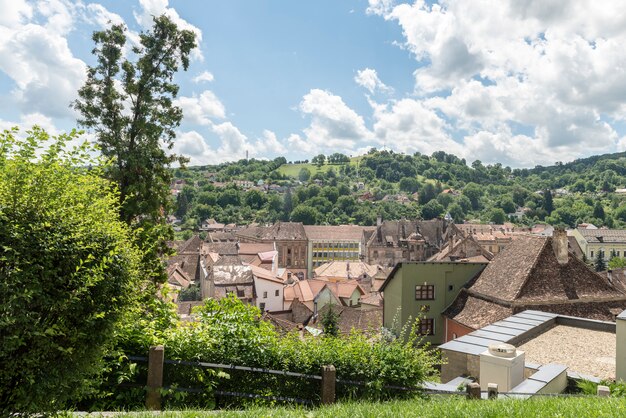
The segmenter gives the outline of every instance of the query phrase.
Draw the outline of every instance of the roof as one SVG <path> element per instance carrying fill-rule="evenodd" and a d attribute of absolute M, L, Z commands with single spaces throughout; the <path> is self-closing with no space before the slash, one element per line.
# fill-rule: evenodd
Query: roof
<path fill-rule="evenodd" d="M 242 299 L 252 299 L 254 296 L 254 281 L 251 267 L 239 265 L 223 265 L 219 266 L 214 266 L 212 270 L 212 277 L 215 287 L 215 297 L 219 299 L 232 292 Z"/>
<path fill-rule="evenodd" d="M 539 311 L 603 320 L 614 320 L 614 310 L 626 306 L 626 293 L 603 277 L 594 272 L 583 262 L 569 252 L 566 264 L 559 264 L 554 249 L 556 238 L 548 237 L 525 236 L 513 241 L 496 256 L 474 282 L 461 291 L 453 303 L 444 311 L 444 315 L 462 324 L 475 329 L 482 327 L 524 309 L 535 309 Z"/>
<path fill-rule="evenodd" d="M 274 274 L 268 270 L 260 267 L 254 266 L 249 266 L 251 267 L 254 278 L 268 281 L 276 283 L 283 284 L 283 281 Z"/>
<path fill-rule="evenodd" d="M 378 291 L 383 292 L 386 287 L 395 276 L 395 275 L 404 265 L 415 264 L 457 264 L 449 261 L 432 262 L 434 261 L 414 261 L 412 262 L 403 262 L 397 263 L 393 269 L 390 272 L 384 281 L 379 287 Z M 484 265 L 487 263 L 481 262 L 470 262 L 463 264 L 475 264 Z"/>
<path fill-rule="evenodd" d="M 280 318 L 268 312 L 264 312 L 261 319 L 271 323 L 274 327 L 279 333 L 284 334 L 294 331 L 299 331 L 302 325 L 293 322 L 285 319 Z"/>
<path fill-rule="evenodd" d="M 363 296 L 365 293 L 358 283 L 354 280 L 340 283 L 334 283 L 321 280 L 310 279 L 296 282 L 292 285 L 286 286 L 284 292 L 284 298 L 287 302 L 298 298 L 302 302 L 306 302 L 315 300 L 321 291 L 326 287 L 336 298 L 350 298 L 356 289 Z"/>
<path fill-rule="evenodd" d="M 199 253 L 202 246 L 203 242 L 198 235 L 195 235 L 189 239 L 179 246 L 177 249 L 178 254 L 191 253 Z"/>
<path fill-rule="evenodd" d="M 188 254 L 181 254 L 173 256 L 168 258 L 167 261 L 168 266 L 178 265 L 183 272 L 192 280 L 197 280 L 199 277 L 199 263 L 200 255 L 187 253 Z"/>
<path fill-rule="evenodd" d="M 262 240 L 302 240 L 306 241 L 307 237 L 302 223 L 298 222 L 278 222 L 269 227 L 251 226 L 241 229 L 235 233 L 236 235 L 241 237 Z"/>
<path fill-rule="evenodd" d="M 309 325 L 321 327 L 321 319 L 327 311 L 331 309 L 338 314 L 338 325 L 340 333 L 344 334 L 348 334 L 355 330 L 371 333 L 375 334 L 379 332 L 383 324 L 383 308 L 362 309 L 358 307 L 349 307 L 329 304 L 320 309 L 317 316 L 310 321 Z"/>
<path fill-rule="evenodd" d="M 461 261 L 484 262 L 489 262 L 494 256 L 492 253 L 486 250 L 476 241 L 472 235 L 466 237 L 462 237 L 450 240 L 446 243 L 440 252 L 432 256 L 428 261 L 450 261 L 457 262 Z"/>
<path fill-rule="evenodd" d="M 237 255 L 238 253 L 237 243 L 233 242 L 226 242 L 210 243 L 204 242 L 202 248 L 203 252 L 208 253 L 215 253 L 220 255 Z"/>
<path fill-rule="evenodd" d="M 309 240 L 322 240 L 326 241 L 331 240 L 359 241 L 362 239 L 364 230 L 372 231 L 376 229 L 376 227 L 369 226 L 347 225 L 326 226 L 312 225 L 303 225 L 305 232 Z"/>
<path fill-rule="evenodd" d="M 314 269 L 315 275 L 317 277 L 331 277 L 352 278 L 356 278 L 365 275 L 372 277 L 376 275 L 382 267 L 378 265 L 372 265 L 359 261 L 333 261 L 331 262 L 325 263 Z"/>
<path fill-rule="evenodd" d="M 243 243 L 239 243 L 239 254 L 255 254 L 273 251 L 275 250 L 273 243 L 247 243 L 241 242 Z"/>
<path fill-rule="evenodd" d="M 626 230 L 606 229 L 599 229 L 577 228 L 578 232 L 583 236 L 588 243 L 626 243 Z"/>

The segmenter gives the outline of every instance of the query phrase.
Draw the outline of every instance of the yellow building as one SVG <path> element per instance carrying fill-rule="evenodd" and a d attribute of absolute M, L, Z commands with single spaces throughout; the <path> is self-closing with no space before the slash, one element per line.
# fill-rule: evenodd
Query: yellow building
<path fill-rule="evenodd" d="M 594 260 L 599 252 L 607 262 L 613 254 L 618 257 L 626 257 L 626 230 L 606 229 L 589 229 L 577 228 L 571 233 L 578 243 L 584 256 L 589 260 Z"/>

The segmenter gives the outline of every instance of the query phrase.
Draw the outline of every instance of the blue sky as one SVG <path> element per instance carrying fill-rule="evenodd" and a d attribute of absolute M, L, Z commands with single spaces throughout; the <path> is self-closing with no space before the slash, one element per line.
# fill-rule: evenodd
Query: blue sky
<path fill-rule="evenodd" d="M 54 133 L 74 128 L 76 116 L 69 107 L 84 79 L 85 66 L 93 63 L 91 33 L 106 27 L 108 20 L 126 23 L 132 37 L 150 26 L 150 15 L 166 13 L 182 27 L 194 30 L 201 40 L 188 72 L 176 76 L 181 87 L 178 102 L 186 116 L 177 134 L 174 150 L 190 157 L 192 164 L 212 164 L 244 157 L 246 149 L 253 157 L 268 158 L 284 155 L 291 160 L 310 158 L 317 153 L 343 152 L 354 156 L 372 147 L 385 147 L 407 153 L 445 150 L 471 161 L 498 162 L 516 167 L 531 166 L 626 149 L 625 123 L 626 79 L 626 16 L 619 1 L 570 0 L 566 9 L 557 0 L 442 0 L 438 2 L 379 0 L 259 1 L 141 0 L 134 1 L 0 0 L 0 127 L 39 124 Z"/>

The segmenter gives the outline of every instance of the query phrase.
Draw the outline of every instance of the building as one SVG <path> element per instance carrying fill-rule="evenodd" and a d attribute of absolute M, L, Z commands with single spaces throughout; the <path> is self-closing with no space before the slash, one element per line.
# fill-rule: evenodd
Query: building
<path fill-rule="evenodd" d="M 482 247 L 475 239 L 473 235 L 470 235 L 466 237 L 459 237 L 451 235 L 447 243 L 443 247 L 441 251 L 428 259 L 428 261 L 463 262 L 477 262 L 488 263 L 494 256 L 494 255 Z"/>
<path fill-rule="evenodd" d="M 444 312 L 446 319 L 446 340 L 451 340 L 527 309 L 605 321 L 614 321 L 616 315 L 626 308 L 626 293 L 608 280 L 594 272 L 583 262 L 568 251 L 568 240 L 564 230 L 556 230 L 553 237 L 521 236 L 516 239 L 494 258 L 475 281 L 468 287 L 461 290 L 454 302 Z"/>
<path fill-rule="evenodd" d="M 253 278 L 256 298 L 256 306 L 263 312 L 270 312 L 283 311 L 284 307 L 284 285 L 283 281 L 270 271 L 260 267 L 254 266 L 250 266 Z"/>
<path fill-rule="evenodd" d="M 201 292 L 203 299 L 210 298 L 220 299 L 225 297 L 229 294 L 234 294 L 243 302 L 249 304 L 254 304 L 255 298 L 254 279 L 251 266 L 237 265 L 230 265 L 214 265 L 206 279 L 202 281 Z"/>
<path fill-rule="evenodd" d="M 383 323 L 386 328 L 398 330 L 410 321 L 422 316 L 419 331 L 424 335 L 425 341 L 434 344 L 444 343 L 446 331 L 442 313 L 455 299 L 460 289 L 483 270 L 487 264 L 470 262 L 463 263 L 453 262 L 403 262 L 396 265 L 383 284 L 380 289 L 384 297 L 384 308 Z"/>
<path fill-rule="evenodd" d="M 235 234 L 238 239 L 243 243 L 273 243 L 278 253 L 277 257 L 278 267 L 288 269 L 298 276 L 298 278 L 303 279 L 307 277 L 307 262 L 308 264 L 307 250 L 308 240 L 302 223 L 296 222 L 278 222 L 271 227 L 252 226 L 238 230 Z"/>
<path fill-rule="evenodd" d="M 325 263 L 332 261 L 359 261 L 363 258 L 365 244 L 364 235 L 364 231 L 373 231 L 376 227 L 365 227 L 354 225 L 324 226 L 312 225 L 305 225 L 304 228 L 308 240 L 307 253 L 307 268 L 311 276 L 314 269 Z"/>
<path fill-rule="evenodd" d="M 453 224 L 441 219 L 435 219 L 427 221 L 411 221 L 407 220 L 391 221 L 380 221 L 374 232 L 370 234 L 366 242 L 366 248 L 365 261 L 369 264 L 376 264 L 386 267 L 393 267 L 399 262 L 423 261 L 440 251 L 450 235 L 461 235 Z"/>
<path fill-rule="evenodd" d="M 576 239 L 582 252 L 588 261 L 594 260 L 599 252 L 607 262 L 613 254 L 618 257 L 626 257 L 626 230 L 606 229 L 601 229 L 581 228 L 580 227 L 571 231 L 571 235 Z"/>
<path fill-rule="evenodd" d="M 201 223 L 200 229 L 201 231 L 214 232 L 223 232 L 224 230 L 225 225 L 221 223 L 219 223 L 213 219 L 207 219 Z"/>
<path fill-rule="evenodd" d="M 465 224 L 456 224 L 457 228 L 463 232 L 465 236 L 472 235 L 477 242 L 486 250 L 493 254 L 497 254 L 518 236 L 522 235 L 526 235 L 531 232 L 531 228 L 518 227 L 510 223 L 498 224 L 485 224 L 467 223 Z"/>

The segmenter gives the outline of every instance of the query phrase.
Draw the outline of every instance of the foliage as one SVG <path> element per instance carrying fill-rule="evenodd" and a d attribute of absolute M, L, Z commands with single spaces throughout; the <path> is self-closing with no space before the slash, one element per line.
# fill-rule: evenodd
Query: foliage
<path fill-rule="evenodd" d="M 599 385 L 608 386 L 610 390 L 611 397 L 622 398 L 626 397 L 626 382 L 622 381 L 602 380 Z M 578 388 L 583 394 L 590 395 L 597 395 L 597 388 L 599 384 L 591 381 L 582 379 L 576 383 Z"/>
<path fill-rule="evenodd" d="M 119 201 L 113 185 L 101 177 L 104 162 L 90 157 L 91 150 L 87 145 L 67 150 L 68 143 L 78 140 L 77 132 L 50 138 L 43 130 L 36 127 L 23 139 L 17 138 L 17 129 L 0 133 L 0 274 L 0 336 L 0 413 L 15 412 L 43 412 L 57 409 L 86 394 L 92 387 L 91 381 L 101 370 L 103 356 L 111 345 L 114 333 L 130 306 L 134 306 L 136 290 L 138 285 L 140 253 L 131 243 L 134 239 L 127 225 L 118 219 Z"/>
<path fill-rule="evenodd" d="M 369 382 L 366 386 L 357 387 L 337 385 L 338 399 L 354 397 L 388 398 L 407 395 L 405 392 L 384 389 L 383 385 L 419 386 L 421 382 L 436 375 L 435 367 L 440 363 L 439 357 L 427 347 L 417 347 L 417 334 L 412 332 L 412 338 L 382 339 L 368 337 L 359 333 L 338 337 L 328 335 L 320 339 L 310 336 L 300 337 L 296 332 L 282 336 L 278 334 L 270 323 L 260 320 L 261 313 L 256 307 L 244 304 L 232 294 L 218 301 L 208 299 L 203 306 L 196 308 L 197 322 L 188 322 L 172 325 L 156 339 L 137 341 L 144 345 L 136 348 L 136 353 L 145 353 L 150 344 L 164 344 L 166 358 L 179 360 L 241 365 L 319 375 L 322 365 L 334 364 L 339 378 Z M 207 389 L 201 400 L 205 408 L 213 405 L 212 390 L 254 393 L 269 396 L 289 396 L 319 401 L 319 386 L 306 379 L 294 377 L 230 370 L 219 373 L 193 367 L 166 365 L 165 378 L 168 385 L 177 385 L 181 387 L 201 387 Z M 166 401 L 169 406 L 181 405 L 176 399 L 168 396 Z M 123 406 L 109 401 L 107 409 Z M 247 401 L 234 399 L 230 405 Z M 142 399 L 136 399 L 134 404 L 139 404 Z"/>
<path fill-rule="evenodd" d="M 339 314 L 333 310 L 333 306 L 331 302 L 328 310 L 322 315 L 320 321 L 323 326 L 323 331 L 326 336 L 338 337 L 339 333 L 339 323 L 338 325 L 339 318 Z"/>
<path fill-rule="evenodd" d="M 602 251 L 597 251 L 596 256 L 594 260 L 594 267 L 596 272 L 601 272 L 606 270 L 606 263 L 604 259 L 604 256 Z"/>
<path fill-rule="evenodd" d="M 172 177 L 169 165 L 175 162 L 184 163 L 186 159 L 166 152 L 162 146 L 163 142 L 168 149 L 172 148 L 176 128 L 182 120 L 182 110 L 172 104 L 177 95 L 179 87 L 171 81 L 181 65 L 185 71 L 189 65 L 189 54 L 196 45 L 194 33 L 188 30 L 180 30 L 171 19 L 164 15 L 154 18 L 154 26 L 150 32 L 140 34 L 140 45 L 132 48 L 136 62 L 122 58 L 127 39 L 125 25 L 113 25 L 106 30 L 93 33 L 93 40 L 97 46 L 92 50 L 98 64 L 87 69 L 87 81 L 79 91 L 79 98 L 72 106 L 81 113 L 80 125 L 94 131 L 103 155 L 114 160 L 107 168 L 107 176 L 119 186 L 122 218 L 128 223 L 143 215 L 155 220 L 159 219 L 162 207 L 168 207 L 169 193 L 168 187 Z"/>

